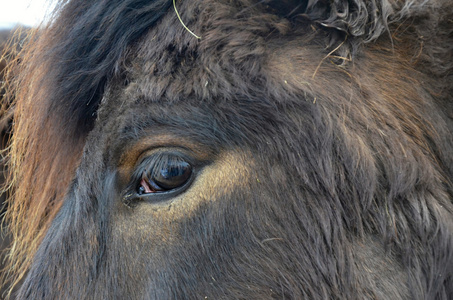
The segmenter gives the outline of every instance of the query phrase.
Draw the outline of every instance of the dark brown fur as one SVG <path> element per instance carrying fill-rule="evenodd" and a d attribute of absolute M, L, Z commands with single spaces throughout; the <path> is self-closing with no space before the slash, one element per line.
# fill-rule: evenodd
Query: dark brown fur
<path fill-rule="evenodd" d="M 453 136 L 453 4 L 446 0 L 416 1 L 300 1 L 204 0 L 175 2 L 182 20 L 178 20 L 171 1 L 72 1 L 60 8 L 53 23 L 31 38 L 11 87 L 16 98 L 14 136 L 10 154 L 14 192 L 8 211 L 16 244 L 11 257 L 11 267 L 18 280 L 29 271 L 17 298 L 24 299 L 199 299 L 449 299 L 453 298 Z M 196 169 L 192 183 L 181 192 L 133 198 L 143 156 L 152 158 L 156 151 L 183 153 Z M 202 38 L 197 39 L 187 28 Z"/>

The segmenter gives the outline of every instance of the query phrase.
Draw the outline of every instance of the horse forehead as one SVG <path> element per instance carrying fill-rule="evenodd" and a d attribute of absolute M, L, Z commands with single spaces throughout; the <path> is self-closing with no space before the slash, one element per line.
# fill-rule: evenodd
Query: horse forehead
<path fill-rule="evenodd" d="M 191 5 L 181 14 L 181 18 L 188 20 L 188 26 L 203 33 L 199 39 L 189 33 L 171 9 L 160 24 L 153 28 L 135 45 L 131 49 L 125 59 L 124 70 L 129 82 L 128 87 L 117 81 L 113 81 L 101 107 L 104 107 L 106 118 L 113 120 L 111 111 L 115 110 L 118 116 L 127 115 L 139 111 L 153 115 L 149 103 L 166 105 L 170 103 L 181 103 L 198 106 L 220 99 L 226 99 L 236 106 L 238 102 L 234 100 L 240 96 L 260 98 L 268 104 L 286 93 L 303 90 L 310 86 L 308 80 L 314 72 L 318 61 L 322 60 L 320 50 L 307 48 L 303 36 L 281 39 L 269 38 L 269 34 L 274 31 L 277 21 L 274 16 L 264 13 L 258 18 L 251 16 L 237 19 L 237 10 L 220 12 L 209 8 L 210 1 L 206 1 L 203 7 L 204 13 L 211 12 L 210 18 L 203 18 L 203 12 L 196 18 L 187 14 L 197 5 Z M 303 66 L 295 71 L 296 66 Z M 188 5 L 186 0 L 182 5 Z"/>
<path fill-rule="evenodd" d="M 216 9 L 211 1 L 197 1 L 201 13 L 197 14 L 189 13 L 198 5 L 189 1 L 181 2 L 181 15 L 179 19 L 173 10 L 169 11 L 160 24 L 150 29 L 138 44 L 134 45 L 127 58 L 126 73 L 138 84 L 144 94 L 153 95 L 161 99 L 164 93 L 168 96 L 181 95 L 185 96 L 194 92 L 196 97 L 206 98 L 214 95 L 229 93 L 236 87 L 243 90 L 245 86 L 244 82 L 252 82 L 257 83 L 256 78 L 265 76 L 267 71 L 264 67 L 274 48 L 281 48 L 281 44 L 274 43 L 265 37 L 276 30 L 272 27 L 278 23 L 273 15 L 260 12 L 260 17 L 250 15 L 239 18 L 237 14 L 242 11 L 235 6 L 228 9 Z M 188 26 L 201 35 L 195 36 Z M 181 20 L 187 20 L 187 26 Z M 216 6 L 222 5 L 221 0 Z"/>

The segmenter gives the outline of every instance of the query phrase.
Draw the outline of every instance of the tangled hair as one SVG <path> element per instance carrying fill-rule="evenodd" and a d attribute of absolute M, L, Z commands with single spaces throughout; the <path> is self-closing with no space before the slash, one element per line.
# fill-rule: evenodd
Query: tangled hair
<path fill-rule="evenodd" d="M 46 231 L 57 213 L 80 160 L 86 137 L 93 128 L 107 81 L 113 77 L 125 78 L 122 73 L 130 50 L 171 8 L 172 0 L 60 0 L 57 5 L 52 22 L 31 32 L 23 50 L 19 55 L 9 77 L 7 101 L 13 101 L 14 117 L 13 138 L 9 152 L 9 169 L 11 173 L 8 182 L 11 194 L 6 217 L 14 240 L 10 254 L 10 270 L 15 284 L 23 278 Z M 404 51 L 409 59 L 401 63 L 415 65 L 417 72 L 431 76 L 426 88 L 445 109 L 450 119 L 447 128 L 452 128 L 453 95 L 453 4 L 446 0 L 341 0 L 274 1 L 231 0 L 245 10 L 261 5 L 276 13 L 269 28 L 286 33 L 296 30 L 294 24 L 301 22 L 311 24 L 323 33 L 319 42 L 325 44 L 326 54 L 338 57 L 337 64 L 353 63 L 356 58 L 362 56 L 362 49 L 380 38 L 390 40 L 407 39 L 409 43 Z M 416 117 L 406 122 L 412 128 L 405 128 L 426 152 L 436 152 L 430 145 L 438 143 L 426 134 L 435 131 Z M 444 153 L 435 153 L 430 157 L 440 157 L 447 172 L 442 180 L 451 200 L 453 196 L 451 180 L 453 173 L 453 160 Z M 395 102 L 403 110 L 413 112 L 415 108 Z M 448 131 L 432 133 L 433 139 L 438 135 L 452 135 Z M 387 87 L 383 87 L 384 92 L 392 93 Z M 381 49 L 376 51 L 392 51 L 394 49 Z M 198 15 L 195 8 L 192 15 Z M 395 51 L 395 56 L 402 55 Z"/>
<path fill-rule="evenodd" d="M 19 27 L 17 28 L 0 30 L 0 130 L 2 138 L 1 144 L 1 149 L 5 148 L 7 144 L 12 120 L 13 109 L 10 109 L 11 104 L 11 100 L 9 101 L 4 100 L 8 82 L 5 80 L 8 76 L 9 65 L 13 65 L 16 61 L 17 56 L 22 48 L 24 40 L 25 40 L 28 32 L 28 28 Z M 13 77 L 13 75 L 9 73 L 9 77 Z"/>

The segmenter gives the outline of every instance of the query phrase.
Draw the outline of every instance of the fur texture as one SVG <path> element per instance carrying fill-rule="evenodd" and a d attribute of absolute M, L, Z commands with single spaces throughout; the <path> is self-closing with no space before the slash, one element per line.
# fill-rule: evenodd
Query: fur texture
<path fill-rule="evenodd" d="M 14 133 L 10 157 L 14 194 L 7 209 L 15 241 L 11 254 L 11 269 L 18 281 L 29 271 L 17 297 L 21 299 L 196 299 L 453 299 L 453 138 L 453 75 L 453 4 L 448 0 L 414 1 L 385 0 L 285 1 L 216 0 L 170 1 L 159 0 L 93 1 L 61 1 L 53 22 L 30 39 L 11 87 L 16 99 Z M 156 154 L 181 156 L 194 167 L 190 183 L 169 193 L 137 196 L 141 173 Z M 201 37 L 197 40 L 181 23 Z"/>

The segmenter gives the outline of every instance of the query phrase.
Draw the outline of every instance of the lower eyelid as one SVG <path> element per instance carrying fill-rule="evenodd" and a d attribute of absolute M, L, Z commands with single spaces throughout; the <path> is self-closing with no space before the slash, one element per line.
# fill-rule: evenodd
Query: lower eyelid
<path fill-rule="evenodd" d="M 148 181 L 147 179 L 143 178 L 140 183 L 139 194 L 149 193 L 154 193 L 155 191 L 151 186 Z M 141 193 L 140 190 L 141 188 L 143 192 Z"/>

